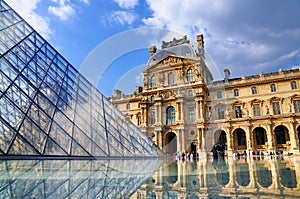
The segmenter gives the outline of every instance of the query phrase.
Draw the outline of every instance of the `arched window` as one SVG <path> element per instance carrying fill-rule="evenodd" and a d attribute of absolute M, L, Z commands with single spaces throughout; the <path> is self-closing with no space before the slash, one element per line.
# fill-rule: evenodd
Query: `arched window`
<path fill-rule="evenodd" d="M 252 87 L 251 91 L 252 89 L 252 94 L 257 94 L 257 90 L 256 87 Z"/>
<path fill-rule="evenodd" d="M 271 84 L 270 87 L 271 92 L 276 92 L 276 85 L 275 84 Z"/>
<path fill-rule="evenodd" d="M 291 84 L 291 89 L 293 90 L 297 89 L 297 85 L 295 81 L 292 81 Z"/>
<path fill-rule="evenodd" d="M 194 81 L 194 73 L 192 69 L 188 69 L 186 74 L 186 78 L 188 82 Z"/>
<path fill-rule="evenodd" d="M 174 83 L 174 73 L 172 72 L 171 71 L 168 75 L 168 85 L 173 85 Z"/>
<path fill-rule="evenodd" d="M 175 124 L 175 108 L 172 106 L 171 106 L 167 108 L 166 113 L 167 118 L 165 119 L 167 119 L 166 123 L 169 124 Z"/>
<path fill-rule="evenodd" d="M 234 89 L 234 94 L 235 98 L 237 96 L 239 96 L 239 90 L 238 89 Z"/>
<path fill-rule="evenodd" d="M 126 109 L 129 110 L 130 108 L 130 104 L 129 102 L 126 106 Z"/>
<path fill-rule="evenodd" d="M 153 75 L 150 80 L 150 87 L 152 88 L 156 87 L 156 77 Z"/>

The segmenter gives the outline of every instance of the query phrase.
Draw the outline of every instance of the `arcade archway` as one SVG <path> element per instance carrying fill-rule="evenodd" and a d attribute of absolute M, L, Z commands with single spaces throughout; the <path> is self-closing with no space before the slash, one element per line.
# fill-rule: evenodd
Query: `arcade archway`
<path fill-rule="evenodd" d="M 289 129 L 288 131 L 287 127 L 280 125 L 278 126 L 274 129 L 276 140 L 277 149 L 278 148 L 280 148 L 284 146 L 285 145 L 289 145 L 290 143 Z"/>
<path fill-rule="evenodd" d="M 254 144 L 255 149 L 260 149 L 265 147 L 263 147 L 267 142 L 267 137 L 266 130 L 262 127 L 256 127 L 253 132 L 254 132 L 253 136 Z"/>
<path fill-rule="evenodd" d="M 215 132 L 214 135 L 214 141 L 215 143 L 213 144 L 217 144 L 217 143 L 223 146 L 225 150 L 227 147 L 227 141 L 226 132 L 223 130 L 219 130 Z"/>
<path fill-rule="evenodd" d="M 234 139 L 234 149 L 237 150 L 245 150 L 247 148 L 246 143 L 247 143 L 246 140 L 246 133 L 243 129 L 239 128 L 235 129 L 233 133 Z"/>

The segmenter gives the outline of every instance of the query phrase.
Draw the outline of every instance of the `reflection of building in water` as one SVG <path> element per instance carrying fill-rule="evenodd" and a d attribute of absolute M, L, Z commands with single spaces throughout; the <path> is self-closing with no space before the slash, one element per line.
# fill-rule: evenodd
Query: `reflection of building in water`
<path fill-rule="evenodd" d="M 215 162 L 213 165 L 210 160 L 203 159 L 197 162 L 185 162 L 173 163 L 168 166 L 157 171 L 155 175 L 144 185 L 137 191 L 136 196 L 139 199 L 154 198 L 208 198 L 218 196 L 232 198 L 232 197 L 245 198 L 281 198 L 300 197 L 300 163 L 299 159 L 276 160 L 271 158 L 257 161 L 241 159 L 237 161 L 233 160 Z"/>
<path fill-rule="evenodd" d="M 299 153 L 300 131 L 300 96 L 299 87 L 300 72 L 299 68 L 285 71 L 281 70 L 275 72 L 235 78 L 230 78 L 230 70 L 224 69 L 225 76 L 223 80 L 214 81 L 210 69 L 206 64 L 203 36 L 198 34 L 197 40 L 198 48 L 196 52 L 187 38 L 162 43 L 162 49 L 157 51 L 156 47 L 150 47 L 150 56 L 147 66 L 143 71 L 144 79 L 144 87 L 137 87 L 133 94 L 125 95 L 119 90 L 115 90 L 113 95 L 110 99 L 120 110 L 161 148 L 170 153 L 186 151 L 197 151 L 202 155 L 206 155 L 214 144 L 218 142 L 226 146 L 228 155 L 246 150 L 250 153 L 260 151 L 291 153 Z"/>

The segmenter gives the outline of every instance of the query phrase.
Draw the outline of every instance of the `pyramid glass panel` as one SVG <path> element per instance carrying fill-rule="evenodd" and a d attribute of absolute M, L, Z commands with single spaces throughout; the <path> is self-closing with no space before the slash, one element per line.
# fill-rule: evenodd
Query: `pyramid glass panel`
<path fill-rule="evenodd" d="M 126 120 L 124 115 L 117 109 L 83 76 L 11 8 L 2 0 L 0 0 L 0 157 L 11 156 L 57 156 L 80 157 L 84 156 L 91 157 L 156 157 L 157 153 L 151 141 L 135 126 Z"/>

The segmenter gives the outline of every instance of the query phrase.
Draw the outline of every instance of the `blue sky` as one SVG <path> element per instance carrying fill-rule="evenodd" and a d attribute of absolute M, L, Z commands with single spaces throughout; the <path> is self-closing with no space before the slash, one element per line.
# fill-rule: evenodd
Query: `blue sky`
<path fill-rule="evenodd" d="M 112 93 L 114 88 L 118 88 L 126 92 L 133 92 L 137 84 L 142 85 L 141 71 L 146 65 L 149 58 L 148 47 L 155 45 L 160 48 L 162 39 L 166 41 L 187 35 L 193 44 L 197 34 L 204 34 L 205 50 L 209 64 L 213 71 L 216 80 L 222 78 L 224 68 L 229 68 L 233 77 L 278 71 L 280 68 L 289 69 L 300 66 L 300 0 L 294 0 L 209 0 L 84 0 L 6 0 L 19 14 L 41 34 L 75 67 L 86 76 L 96 85 L 105 96 L 109 97 Z"/>

